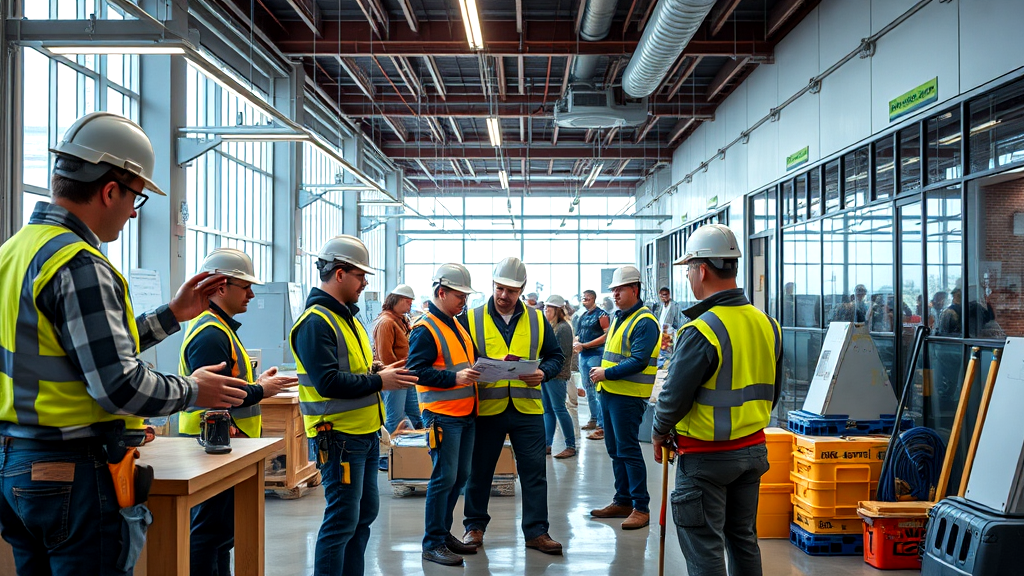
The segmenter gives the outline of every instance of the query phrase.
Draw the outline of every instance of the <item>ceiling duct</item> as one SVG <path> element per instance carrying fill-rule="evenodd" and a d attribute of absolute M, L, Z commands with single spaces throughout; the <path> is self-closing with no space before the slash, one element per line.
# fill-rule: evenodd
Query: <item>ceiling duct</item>
<path fill-rule="evenodd" d="M 660 0 L 656 6 L 652 16 L 623 75 L 623 88 L 628 95 L 634 98 L 642 98 L 651 95 L 661 83 L 671 67 L 676 61 L 715 4 L 715 0 Z"/>
<path fill-rule="evenodd" d="M 609 35 L 614 17 L 616 8 L 617 0 L 587 0 L 580 27 L 580 38 L 585 41 L 591 42 L 603 40 Z M 591 55 L 579 55 L 574 59 L 575 63 L 572 74 L 575 81 L 589 82 L 594 74 L 599 56 Z"/>

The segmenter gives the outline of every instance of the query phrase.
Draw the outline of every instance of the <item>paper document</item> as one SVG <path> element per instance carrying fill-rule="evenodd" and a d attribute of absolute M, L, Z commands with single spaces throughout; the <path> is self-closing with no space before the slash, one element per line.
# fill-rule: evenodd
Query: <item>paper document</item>
<path fill-rule="evenodd" d="M 481 382 L 497 382 L 501 380 L 516 380 L 521 378 L 521 376 L 533 373 L 539 368 L 539 361 L 504 361 L 487 358 L 478 358 L 472 369 L 481 373 L 479 380 Z"/>

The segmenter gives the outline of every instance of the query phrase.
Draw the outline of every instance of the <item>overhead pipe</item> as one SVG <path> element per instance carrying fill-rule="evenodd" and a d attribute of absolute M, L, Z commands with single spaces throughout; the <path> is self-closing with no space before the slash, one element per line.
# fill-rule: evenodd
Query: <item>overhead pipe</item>
<path fill-rule="evenodd" d="M 641 98 L 649 96 L 656 90 L 715 4 L 717 0 L 661 0 L 657 5 L 651 17 L 623 75 L 623 88 L 630 97 Z"/>
<path fill-rule="evenodd" d="M 580 38 L 585 41 L 591 42 L 603 40 L 609 35 L 615 14 L 617 0 L 587 0 L 580 26 Z M 573 79 L 584 82 L 590 82 L 595 73 L 597 62 L 600 56 L 592 55 L 577 55 L 574 61 L 574 67 L 572 73 Z"/>

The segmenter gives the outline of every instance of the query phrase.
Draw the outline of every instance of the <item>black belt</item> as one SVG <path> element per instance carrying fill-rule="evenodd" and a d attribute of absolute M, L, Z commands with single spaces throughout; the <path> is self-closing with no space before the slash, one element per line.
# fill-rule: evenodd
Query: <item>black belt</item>
<path fill-rule="evenodd" d="M 102 438 L 96 437 L 66 440 L 43 440 L 6 436 L 0 436 L 0 445 L 11 448 L 21 450 L 72 452 L 86 452 L 92 450 L 102 450 L 104 443 Z"/>

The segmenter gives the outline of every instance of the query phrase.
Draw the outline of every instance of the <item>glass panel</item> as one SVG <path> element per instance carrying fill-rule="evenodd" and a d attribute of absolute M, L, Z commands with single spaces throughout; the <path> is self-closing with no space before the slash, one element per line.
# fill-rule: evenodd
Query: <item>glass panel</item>
<path fill-rule="evenodd" d="M 899 132 L 900 150 L 900 192 L 904 193 L 921 188 L 921 164 L 920 137 L 918 124 L 915 124 Z"/>
<path fill-rule="evenodd" d="M 969 137 L 971 172 L 977 172 L 1024 160 L 1024 81 L 1017 82 L 974 100 L 969 103 L 970 118 L 970 133 Z"/>
<path fill-rule="evenodd" d="M 893 212 L 890 206 L 840 215 L 827 219 L 823 239 L 825 246 L 825 292 L 828 321 L 867 322 L 870 332 L 892 332 L 895 320 L 895 294 L 893 288 Z"/>
<path fill-rule="evenodd" d="M 25 183 L 49 189 L 49 137 L 49 100 L 47 96 L 50 92 L 49 87 L 50 73 L 50 59 L 32 49 L 24 49 L 24 112 L 23 116 L 24 130 L 24 152 L 23 179 Z"/>
<path fill-rule="evenodd" d="M 894 150 L 893 137 L 889 136 L 875 143 L 875 198 L 884 198 L 892 196 L 894 192 L 895 181 L 894 172 Z"/>
<path fill-rule="evenodd" d="M 769 228 L 773 229 L 777 227 L 777 187 L 773 186 L 767 190 L 767 198 L 768 206 L 767 210 L 769 217 Z"/>
<path fill-rule="evenodd" d="M 822 215 L 821 194 L 821 187 L 820 168 L 816 167 L 808 173 L 808 190 L 810 209 L 810 218 L 814 218 Z"/>
<path fill-rule="evenodd" d="M 825 205 L 826 213 L 831 213 L 839 210 L 840 206 L 839 187 L 840 174 L 839 165 L 839 160 L 835 160 L 825 165 L 825 175 L 824 179 L 825 195 Z"/>
<path fill-rule="evenodd" d="M 817 221 L 798 226 L 784 233 L 783 256 L 783 325 L 816 328 L 820 327 L 821 261 L 821 222 Z"/>
<path fill-rule="evenodd" d="M 785 426 L 786 417 L 790 411 L 802 408 L 815 368 L 821 348 L 823 333 L 819 330 L 803 330 L 797 331 L 783 329 L 783 379 L 782 390 L 778 406 L 777 419 L 781 426 Z"/>
<path fill-rule="evenodd" d="M 902 356 L 905 362 L 909 362 L 915 327 L 927 319 L 928 326 L 934 330 L 934 323 L 945 307 L 944 300 L 936 302 L 926 302 L 924 282 L 921 203 L 914 203 L 899 208 L 901 265 L 902 284 L 900 297 L 902 302 L 902 331 L 901 336 Z M 907 308 L 911 310 L 911 314 L 906 313 Z"/>
<path fill-rule="evenodd" d="M 969 333 L 984 338 L 999 338 L 1024 336 L 1024 294 L 1022 290 L 1024 262 L 1021 257 L 1021 236 L 1016 229 L 1024 218 L 1020 210 L 1024 203 L 1024 178 L 985 186 L 972 183 L 968 197 L 970 220 L 968 229 L 971 240 L 968 244 L 969 291 L 968 312 Z"/>
<path fill-rule="evenodd" d="M 928 144 L 928 184 L 959 178 L 962 174 L 962 166 L 960 150 L 961 144 L 960 113 L 959 109 L 953 109 L 928 120 L 926 124 Z"/>
<path fill-rule="evenodd" d="M 769 216 L 768 211 L 767 195 L 765 191 L 753 196 L 751 200 L 752 208 L 752 234 L 756 234 L 767 230 L 769 225 L 768 220 Z"/>
<path fill-rule="evenodd" d="M 807 207 L 807 174 L 799 175 L 795 180 L 796 208 L 796 221 L 806 220 L 808 212 Z"/>
<path fill-rule="evenodd" d="M 961 326 L 963 311 L 962 276 L 962 212 L 960 187 L 951 187 L 929 193 L 927 198 L 926 215 L 927 284 L 930 301 L 946 301 L 946 306 L 936 320 L 933 333 L 937 335 L 952 336 L 962 336 Z"/>
<path fill-rule="evenodd" d="M 868 171 L 869 159 L 868 148 L 865 147 L 845 155 L 844 160 L 845 175 L 844 196 L 844 209 L 863 205 L 867 202 L 868 182 Z"/>
<path fill-rule="evenodd" d="M 782 183 L 782 222 L 784 226 L 788 225 L 795 222 L 795 214 L 794 210 L 795 200 L 795 194 L 793 182 L 794 181 L 790 180 Z"/>

